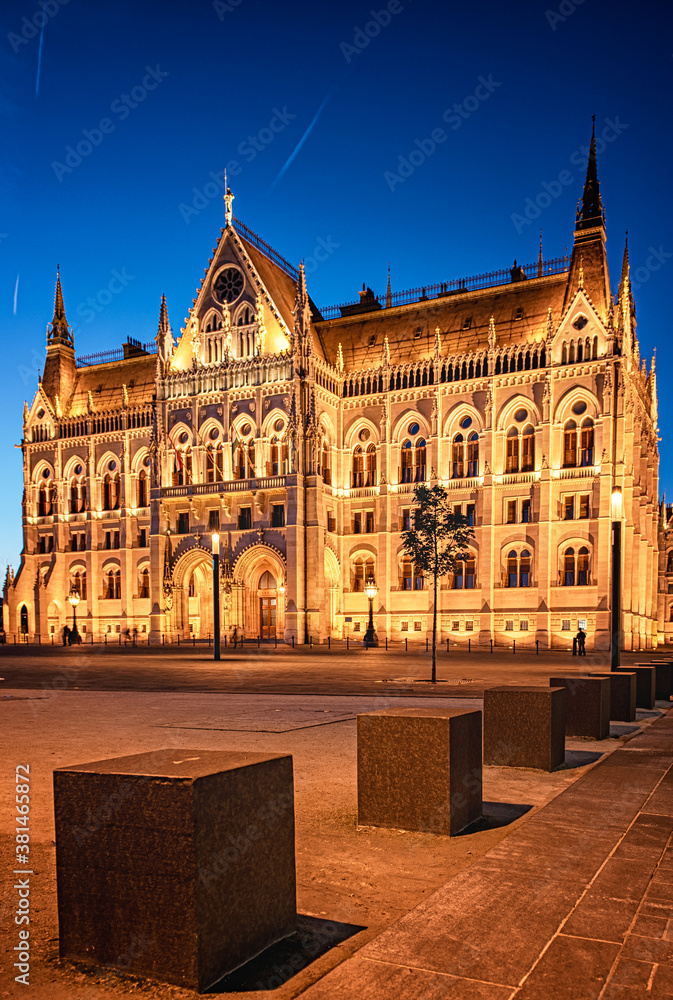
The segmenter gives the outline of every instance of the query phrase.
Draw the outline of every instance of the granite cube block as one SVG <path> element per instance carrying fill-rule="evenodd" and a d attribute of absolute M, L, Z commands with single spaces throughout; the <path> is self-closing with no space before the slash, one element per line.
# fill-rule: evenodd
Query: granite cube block
<path fill-rule="evenodd" d="M 609 679 L 602 677 L 570 675 L 558 677 L 552 677 L 549 682 L 551 687 L 565 686 L 566 692 L 566 719 L 565 732 L 567 736 L 589 737 L 599 740 L 609 738 L 610 708 L 610 688 Z"/>
<path fill-rule="evenodd" d="M 655 704 L 656 690 L 656 669 L 655 665 L 633 665 L 618 668 L 619 672 L 636 672 L 636 704 L 637 708 L 653 710 Z"/>
<path fill-rule="evenodd" d="M 116 968 L 202 992 L 273 943 L 294 932 L 296 915 L 293 772 L 291 755 L 170 748 L 54 770 L 57 890 L 61 956 Z"/>
<path fill-rule="evenodd" d="M 502 686 L 484 689 L 484 764 L 518 767 L 552 771 L 565 761 L 565 687 L 554 688 L 539 686 Z"/>
<path fill-rule="evenodd" d="M 608 679 L 610 686 L 610 719 L 630 722 L 636 719 L 636 672 L 628 672 L 617 671 L 613 672 L 590 672 L 589 677 L 604 677 Z"/>
<path fill-rule="evenodd" d="M 633 666 L 655 666 L 655 700 L 669 701 L 673 692 L 671 689 L 672 677 L 671 669 L 673 663 L 669 660 L 657 660 L 644 663 L 638 663 Z"/>
<path fill-rule="evenodd" d="M 444 708 L 391 708 L 357 716 L 358 824 L 454 835 L 482 816 L 482 712 Z"/>

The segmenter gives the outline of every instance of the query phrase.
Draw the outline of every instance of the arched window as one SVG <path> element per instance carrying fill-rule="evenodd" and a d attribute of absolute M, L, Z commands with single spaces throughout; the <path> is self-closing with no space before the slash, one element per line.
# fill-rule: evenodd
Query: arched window
<path fill-rule="evenodd" d="M 426 443 L 425 439 L 421 438 L 416 441 L 415 456 L 415 473 L 414 482 L 424 482 L 426 478 Z"/>
<path fill-rule="evenodd" d="M 424 578 L 422 570 L 416 566 L 410 557 L 406 555 L 402 558 L 401 573 L 399 581 L 399 589 L 408 591 L 413 590 L 420 590 L 424 589 Z"/>
<path fill-rule="evenodd" d="M 594 429 L 593 420 L 588 416 L 582 423 L 580 441 L 580 465 L 584 467 L 589 466 L 593 464 L 594 447 Z"/>
<path fill-rule="evenodd" d="M 224 454 L 223 449 L 219 444 L 208 444 L 206 452 L 206 481 L 209 483 L 222 482 L 224 478 L 223 463 Z"/>
<path fill-rule="evenodd" d="M 535 443 L 534 428 L 530 425 L 525 427 L 522 437 L 522 455 L 521 468 L 522 472 L 533 471 L 535 466 Z"/>
<path fill-rule="evenodd" d="M 531 554 L 528 549 L 524 549 L 518 554 L 516 550 L 512 550 L 508 553 L 507 560 L 507 566 L 504 581 L 505 586 L 509 588 L 518 587 L 529 587 L 531 578 Z"/>
<path fill-rule="evenodd" d="M 468 436 L 467 449 L 467 477 L 475 477 L 478 475 L 479 455 L 479 441 L 478 434 L 474 431 Z"/>
<path fill-rule="evenodd" d="M 462 434 L 458 433 L 453 437 L 452 448 L 451 478 L 463 478 L 465 474 L 464 469 L 464 439 Z"/>
<path fill-rule="evenodd" d="M 141 469 L 138 475 L 137 484 L 137 506 L 143 508 L 148 505 L 148 477 L 146 469 Z"/>
<path fill-rule="evenodd" d="M 174 456 L 172 482 L 172 486 L 184 485 L 188 485 L 192 483 L 192 456 L 191 447 L 188 442 L 188 436 L 185 431 L 181 436 L 180 446 L 175 448 Z"/>
<path fill-rule="evenodd" d="M 274 436 L 271 440 L 269 450 L 270 460 L 267 464 L 267 475 L 286 475 L 288 472 L 288 447 L 287 442 Z"/>
<path fill-rule="evenodd" d="M 568 359 L 568 363 L 574 363 L 575 359 L 575 344 L 573 339 L 570 344 L 569 348 Z"/>
<path fill-rule="evenodd" d="M 563 586 L 571 586 L 575 585 L 575 554 L 574 549 L 571 547 L 566 549 L 563 558 Z"/>
<path fill-rule="evenodd" d="M 121 576 L 119 568 L 111 568 L 105 573 L 104 580 L 104 588 L 103 599 L 120 599 L 121 595 Z"/>
<path fill-rule="evenodd" d="M 188 588 L 188 597 L 192 598 L 196 596 L 196 585 L 195 574 L 192 573 L 189 579 Z"/>
<path fill-rule="evenodd" d="M 70 501 L 69 505 L 70 513 L 80 513 L 84 511 L 86 499 L 86 486 L 85 479 L 83 474 L 74 474 L 70 481 Z"/>
<path fill-rule="evenodd" d="M 507 562 L 506 585 L 511 588 L 517 586 L 518 580 L 518 558 L 515 550 L 511 550 L 508 555 Z"/>
<path fill-rule="evenodd" d="M 507 431 L 506 446 L 506 465 L 505 469 L 506 473 L 519 473 L 519 436 L 518 429 L 513 426 Z"/>
<path fill-rule="evenodd" d="M 449 586 L 453 589 L 473 589 L 476 585 L 476 561 L 473 555 L 469 555 L 467 559 L 459 560 L 456 565 L 456 570 L 450 579 Z"/>
<path fill-rule="evenodd" d="M 354 448 L 352 463 L 352 487 L 356 488 L 364 486 L 364 457 L 362 447 L 359 445 Z"/>
<path fill-rule="evenodd" d="M 563 467 L 575 467 L 577 463 L 577 426 L 575 421 L 571 419 L 566 422 L 563 435 Z"/>
<path fill-rule="evenodd" d="M 401 460 L 400 481 L 403 483 L 409 483 L 413 482 L 413 453 L 411 441 L 408 440 L 403 443 L 401 454 Z"/>
<path fill-rule="evenodd" d="M 255 478 L 255 451 L 254 440 L 247 442 L 239 442 L 238 446 L 235 453 L 234 464 L 234 479 L 246 479 Z"/>
<path fill-rule="evenodd" d="M 103 510 L 109 511 L 118 509 L 120 505 L 120 481 L 119 472 L 107 472 L 103 480 Z"/>
<path fill-rule="evenodd" d="M 374 558 L 362 556 L 354 560 L 352 567 L 352 588 L 353 592 L 364 592 L 364 586 L 366 581 L 370 578 L 375 579 L 374 568 Z"/>
<path fill-rule="evenodd" d="M 587 547 L 583 546 L 579 550 L 577 562 L 577 585 L 589 585 L 589 552 Z"/>
<path fill-rule="evenodd" d="M 324 441 L 321 452 L 321 470 L 324 483 L 331 486 L 330 450 L 327 441 Z"/>
<path fill-rule="evenodd" d="M 258 589 L 262 590 L 267 589 L 276 589 L 276 579 L 268 570 L 263 573 L 261 577 L 258 585 Z"/>
<path fill-rule="evenodd" d="M 666 572 L 669 573 L 673 573 L 673 550 L 668 552 Z"/>
<path fill-rule="evenodd" d="M 582 340 L 579 340 L 577 346 L 577 361 L 579 362 L 583 360 L 583 344 Z"/>
<path fill-rule="evenodd" d="M 140 572 L 139 577 L 138 598 L 149 598 L 150 594 L 150 572 L 149 567 L 144 567 Z"/>
<path fill-rule="evenodd" d="M 376 446 L 372 443 L 368 445 L 365 459 L 366 469 L 366 480 L 365 485 L 369 487 L 377 486 L 377 461 Z"/>
<path fill-rule="evenodd" d="M 520 556 L 519 575 L 519 587 L 530 587 L 531 571 L 531 554 L 527 549 L 523 549 Z"/>
<path fill-rule="evenodd" d="M 562 350 L 561 361 L 562 364 L 568 364 L 568 351 L 566 342 L 564 342 L 562 346 Z"/>
<path fill-rule="evenodd" d="M 56 497 L 56 487 L 52 480 L 50 479 L 41 483 L 38 493 L 38 516 L 48 516 L 54 513 L 54 509 Z"/>
<path fill-rule="evenodd" d="M 87 600 L 86 570 L 76 570 L 73 575 L 71 581 L 71 590 L 75 590 L 79 595 L 81 600 Z"/>
<path fill-rule="evenodd" d="M 255 451 L 255 445 L 254 440 L 249 440 L 246 451 L 246 478 L 256 478 Z"/>
<path fill-rule="evenodd" d="M 576 554 L 572 547 L 567 548 L 563 554 L 563 567 L 561 573 L 561 583 L 565 586 L 572 586 L 577 585 L 584 586 L 590 584 L 590 555 L 589 550 L 586 546 L 582 546 Z"/>

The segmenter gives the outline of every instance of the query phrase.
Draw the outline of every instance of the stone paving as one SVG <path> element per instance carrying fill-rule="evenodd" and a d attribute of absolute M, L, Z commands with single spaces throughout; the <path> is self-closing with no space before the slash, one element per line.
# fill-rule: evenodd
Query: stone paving
<path fill-rule="evenodd" d="M 670 712 L 598 764 L 504 840 L 305 993 L 307 1000 L 340 1000 L 357 996 L 367 1000 L 431 1000 L 567 1000 L 624 1000 L 673 996 L 673 717 Z"/>

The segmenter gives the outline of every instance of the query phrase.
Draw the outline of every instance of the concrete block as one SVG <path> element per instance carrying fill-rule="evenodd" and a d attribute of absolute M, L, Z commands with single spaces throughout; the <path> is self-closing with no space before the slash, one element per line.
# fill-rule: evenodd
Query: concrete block
<path fill-rule="evenodd" d="M 578 675 L 550 677 L 550 687 L 566 686 L 566 719 L 565 732 L 567 736 L 589 737 L 599 740 L 609 738 L 610 708 L 610 686 L 608 678 Z"/>
<path fill-rule="evenodd" d="M 60 768 L 54 771 L 57 889 L 61 956 L 151 977 L 201 992 L 295 929 L 296 909 L 292 756 L 182 749 L 169 749 Z"/>
<path fill-rule="evenodd" d="M 609 680 L 610 688 L 610 720 L 634 721 L 636 717 L 636 672 L 628 672 L 616 671 L 614 672 L 590 672 L 589 677 L 605 677 Z"/>
<path fill-rule="evenodd" d="M 656 690 L 656 669 L 655 665 L 630 665 L 632 666 L 618 668 L 619 672 L 636 672 L 636 704 L 637 708 L 648 709 L 653 709 L 655 704 Z"/>
<path fill-rule="evenodd" d="M 485 689 L 484 694 L 484 764 L 528 768 L 552 771 L 565 761 L 565 687 L 554 688 L 538 686 L 502 686 Z"/>
<path fill-rule="evenodd" d="M 482 715 L 481 711 L 437 708 L 402 708 L 382 710 L 357 716 L 358 799 L 358 824 L 454 835 L 482 816 Z"/>

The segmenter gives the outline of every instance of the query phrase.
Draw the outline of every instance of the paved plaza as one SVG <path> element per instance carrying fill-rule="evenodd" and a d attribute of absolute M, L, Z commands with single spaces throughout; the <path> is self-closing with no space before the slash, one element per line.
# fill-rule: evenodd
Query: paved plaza
<path fill-rule="evenodd" d="M 673 946 L 668 941 L 669 918 L 673 919 L 673 856 L 668 845 L 673 828 L 673 731 L 664 702 L 630 722 L 613 721 L 606 740 L 566 739 L 566 764 L 552 773 L 501 767 L 484 767 L 484 818 L 459 837 L 357 827 L 356 715 L 392 705 L 481 708 L 484 688 L 498 684 L 546 684 L 553 674 L 604 669 L 600 658 L 504 653 L 439 656 L 437 685 L 428 684 L 430 657 L 423 652 L 246 649 L 229 653 L 215 665 L 205 649 L 94 648 L 4 648 L 0 653 L 1 748 L 8 766 L 31 765 L 31 894 L 34 943 L 30 985 L 41 1000 L 93 1000 L 130 995 L 185 1000 L 195 993 L 112 971 L 61 961 L 58 957 L 52 770 L 58 767 L 165 747 L 291 753 L 294 761 L 298 932 L 225 980 L 214 992 L 248 997 L 387 998 L 481 1000 L 673 996 Z M 2 782 L 1 810 L 2 864 L 9 873 L 13 843 L 13 782 Z M 25 997 L 29 992 L 3 972 L 0 997 Z M 2 913 L 12 912 L 12 881 L 3 877 Z M 5 936 L 3 969 L 11 968 L 13 940 Z"/>

